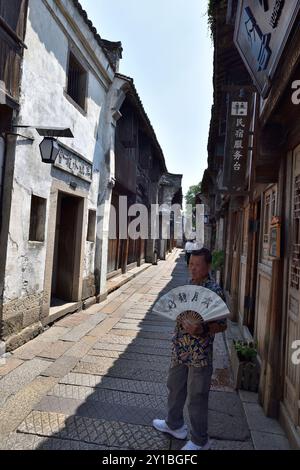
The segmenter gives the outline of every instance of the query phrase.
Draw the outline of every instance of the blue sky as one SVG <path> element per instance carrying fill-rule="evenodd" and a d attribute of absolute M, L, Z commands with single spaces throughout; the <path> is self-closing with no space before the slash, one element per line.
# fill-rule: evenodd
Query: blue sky
<path fill-rule="evenodd" d="M 213 93 L 212 83 L 213 67 L 213 49 L 207 24 L 207 0 L 81 0 L 81 4 L 88 14 L 102 38 L 114 41 L 121 41 L 124 49 L 119 71 L 133 78 L 138 91 L 164 153 L 169 173 L 183 173 L 183 191 L 186 192 L 189 186 L 200 182 L 207 163 L 207 141 Z"/>

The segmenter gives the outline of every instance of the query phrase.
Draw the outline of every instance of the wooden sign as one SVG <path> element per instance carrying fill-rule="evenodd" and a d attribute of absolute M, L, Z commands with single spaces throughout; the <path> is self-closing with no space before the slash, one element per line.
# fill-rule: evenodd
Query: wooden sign
<path fill-rule="evenodd" d="M 246 190 L 246 176 L 249 148 L 249 138 L 252 113 L 252 93 L 244 89 L 237 88 L 228 94 L 228 105 L 226 129 L 226 135 L 223 171 L 222 192 L 237 193 L 241 193 Z"/>
<path fill-rule="evenodd" d="M 272 259 L 280 259 L 281 255 L 281 225 L 279 217 L 273 217 L 270 228 L 269 245 L 269 257 Z"/>
<path fill-rule="evenodd" d="M 300 10 L 300 0 L 240 0 L 238 9 L 235 30 L 234 41 L 240 54 L 262 97 L 266 98 L 271 88 L 272 80 L 293 25 Z"/>

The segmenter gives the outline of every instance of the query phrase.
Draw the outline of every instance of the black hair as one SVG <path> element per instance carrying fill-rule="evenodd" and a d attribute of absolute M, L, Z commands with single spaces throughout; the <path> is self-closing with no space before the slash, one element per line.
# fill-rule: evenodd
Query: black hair
<path fill-rule="evenodd" d="M 212 255 L 210 251 L 206 248 L 202 247 L 204 248 L 202 248 L 198 250 L 193 250 L 191 254 L 193 255 L 191 256 L 204 256 L 206 262 L 209 266 L 212 262 Z"/>

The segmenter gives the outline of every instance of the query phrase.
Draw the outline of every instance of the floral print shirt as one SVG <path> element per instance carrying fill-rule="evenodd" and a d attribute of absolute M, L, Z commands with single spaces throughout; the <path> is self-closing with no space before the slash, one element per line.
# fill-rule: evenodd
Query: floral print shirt
<path fill-rule="evenodd" d="M 184 331 L 179 320 L 177 322 L 172 342 L 173 344 L 172 351 L 171 367 L 181 364 L 185 364 L 189 366 L 198 367 L 204 367 L 212 364 L 212 359 L 214 334 L 201 335 L 201 337 L 196 337 L 184 332 Z M 225 301 L 223 290 L 213 279 L 210 274 L 200 285 L 215 292 L 217 294 Z M 226 325 L 228 320 L 222 319 L 212 323 L 218 323 L 221 325 Z M 191 280 L 189 284 L 194 284 Z"/>

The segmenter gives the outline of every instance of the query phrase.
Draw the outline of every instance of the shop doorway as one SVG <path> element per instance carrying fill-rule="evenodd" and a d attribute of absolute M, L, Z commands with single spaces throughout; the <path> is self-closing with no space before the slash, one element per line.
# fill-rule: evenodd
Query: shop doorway
<path fill-rule="evenodd" d="M 81 222 L 83 218 L 83 199 L 78 197 L 71 196 L 65 193 L 59 192 L 58 194 L 55 237 L 55 241 L 52 276 L 51 291 L 51 307 L 61 305 L 65 303 L 78 301 L 78 289 L 80 273 L 81 243 L 82 234 L 81 233 Z"/>

